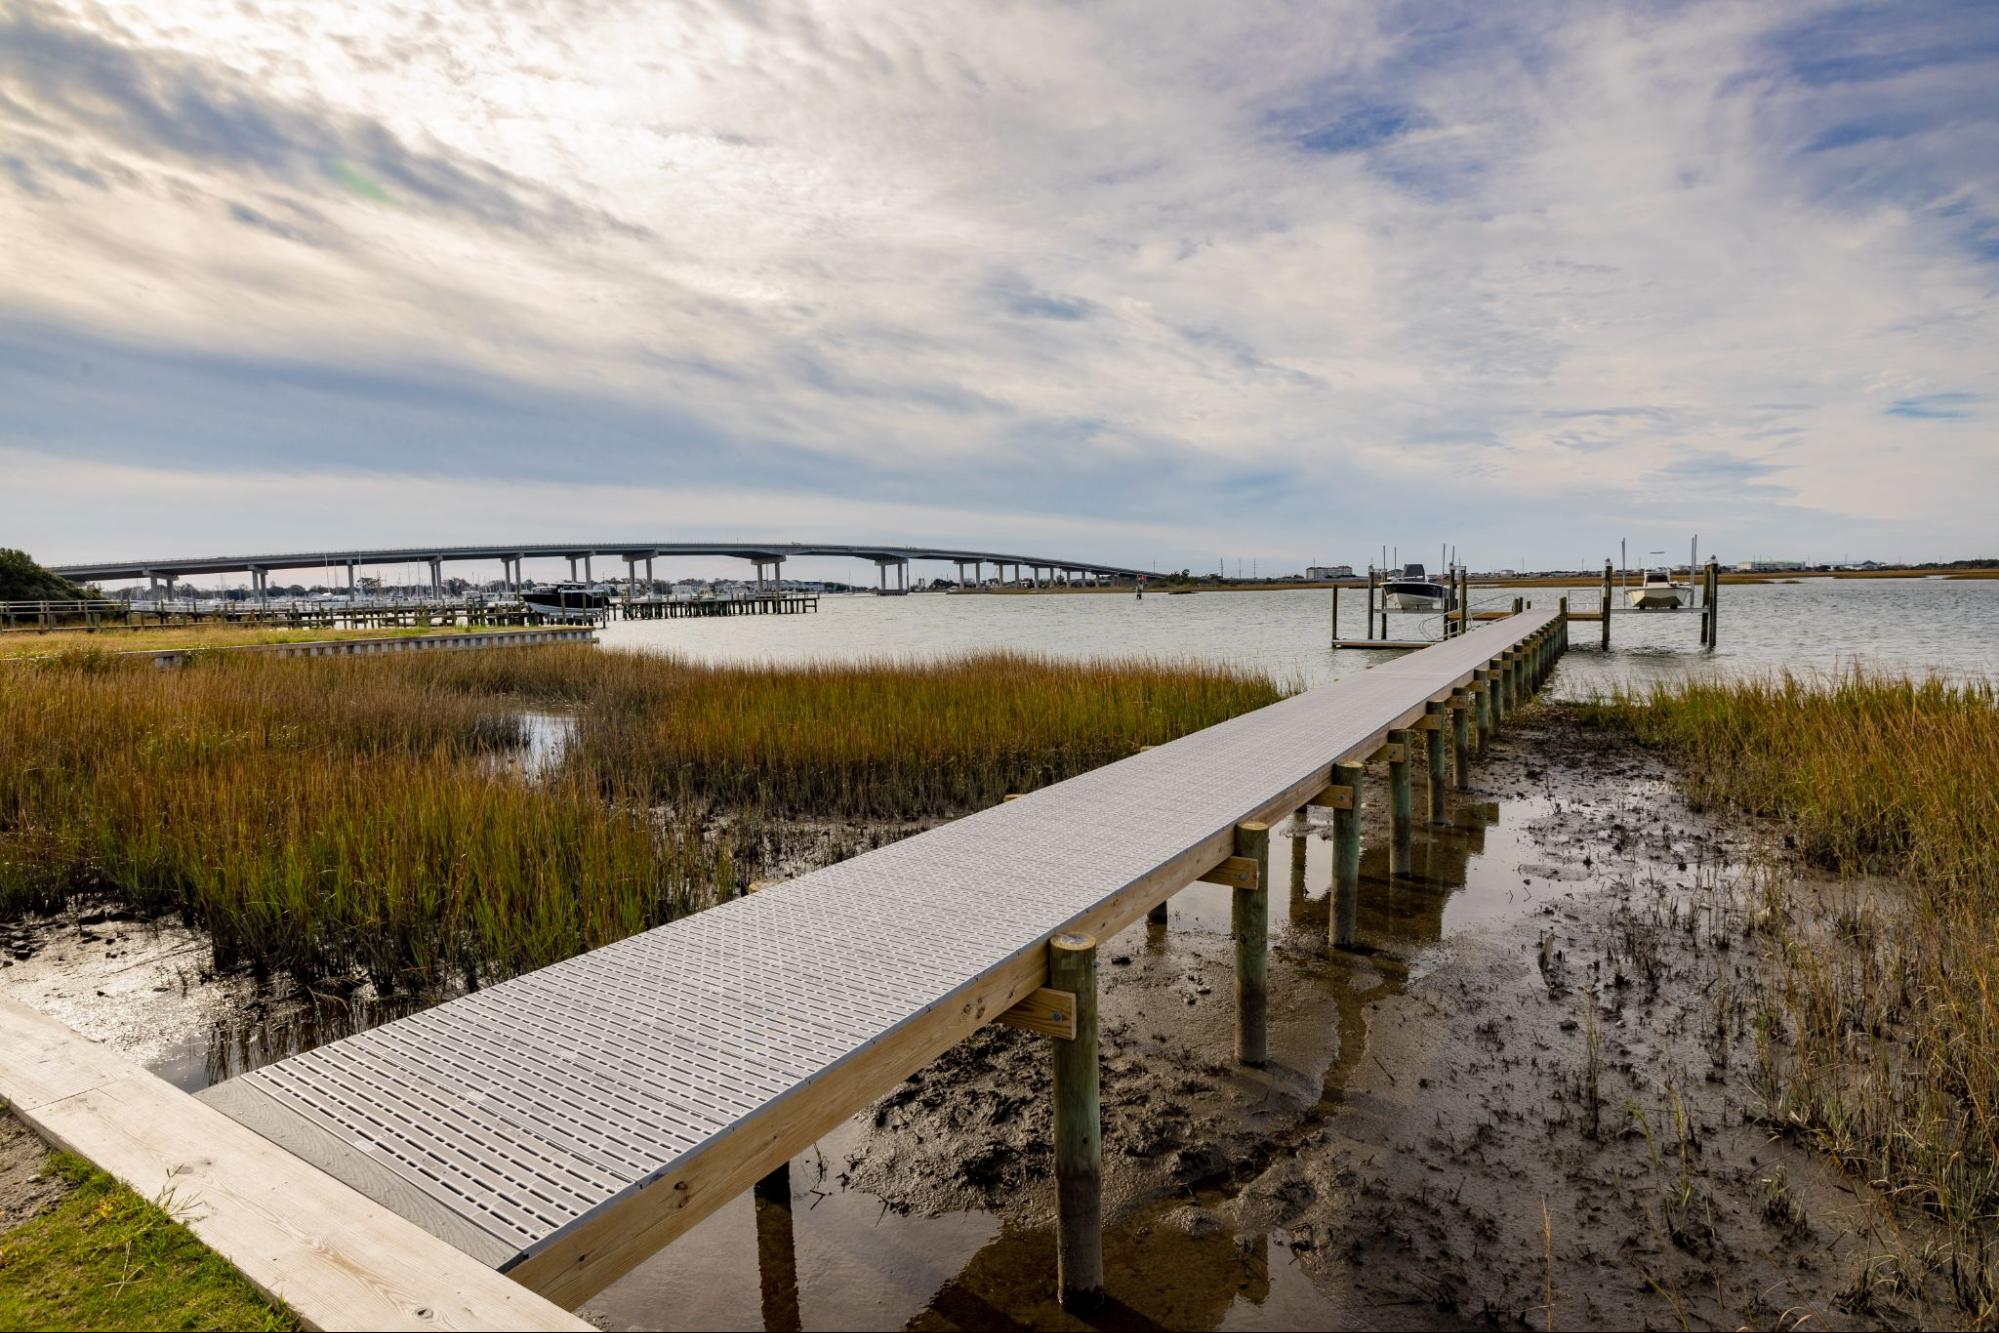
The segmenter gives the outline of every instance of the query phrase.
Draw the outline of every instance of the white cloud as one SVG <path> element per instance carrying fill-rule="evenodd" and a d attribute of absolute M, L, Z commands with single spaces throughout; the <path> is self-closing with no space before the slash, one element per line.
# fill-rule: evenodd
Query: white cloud
<path fill-rule="evenodd" d="M 688 467 L 689 427 L 749 467 L 782 447 L 852 475 L 842 511 L 918 526 L 1070 523 L 1102 513 L 1085 554 L 1143 560 L 1155 532 L 1179 532 L 1187 562 L 1253 517 L 1265 557 L 1350 556 L 1384 540 L 1476 539 L 1550 560 L 1638 540 L 1677 540 L 1688 523 L 1726 544 L 1839 552 L 1861 539 L 1914 555 L 1988 553 L 1989 522 L 1968 497 L 1995 490 L 1998 41 L 1989 18 L 1826 6 L 696 5 L 261 7 L 169 0 L 137 10 L 29 6 L 0 41 L 0 125 L 33 150 L 0 181 L 0 221 L 27 261 L 0 270 L 0 303 L 34 327 L 236 361 L 266 358 L 363 372 L 418 366 L 547 396 L 552 445 L 586 471 L 649 464 L 630 432 L 607 434 L 592 411 L 659 420 L 655 484 Z M 235 430 L 205 430 L 195 389 L 84 433 L 0 422 L 0 445 L 128 459 L 144 418 L 148 466 L 211 478 L 217 471 L 317 469 L 326 458 L 406 477 L 429 457 L 461 473 L 488 424 L 476 415 L 418 412 L 359 389 L 316 444 L 308 430 L 262 458 Z M 157 102 L 116 115 L 89 101 L 91 69 L 32 67 L 34 42 L 116 53 L 147 73 Z M 1955 392 L 1974 405 L 1965 418 L 1889 415 L 1905 399 Z M 588 487 L 564 494 L 571 533 L 605 521 Z M 98 546 L 115 531 L 79 507 L 63 545 Z M 494 453 L 482 488 L 526 470 L 518 455 Z M 869 484 L 896 488 L 894 516 L 859 505 Z M 519 508 L 549 514 L 546 488 L 521 489 Z"/>

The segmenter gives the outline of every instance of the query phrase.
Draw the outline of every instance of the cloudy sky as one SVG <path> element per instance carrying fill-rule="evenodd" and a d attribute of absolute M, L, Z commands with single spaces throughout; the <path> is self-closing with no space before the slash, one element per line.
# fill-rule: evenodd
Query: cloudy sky
<path fill-rule="evenodd" d="M 1701 539 L 1724 556 L 1999 556 L 1999 3 L 1208 3 L 508 0 L 149 0 L 145 5 L 0 0 L 0 539 L 53 561 L 429 541 L 803 539 L 988 544 L 1165 568 L 1255 558 L 1267 569 L 1454 541 L 1477 564 L 1573 564 Z"/>

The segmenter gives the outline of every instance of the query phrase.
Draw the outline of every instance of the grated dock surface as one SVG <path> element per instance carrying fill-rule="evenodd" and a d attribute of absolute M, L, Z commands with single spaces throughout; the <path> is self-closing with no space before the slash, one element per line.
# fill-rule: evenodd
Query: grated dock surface
<path fill-rule="evenodd" d="M 513 1262 L 834 1065 L 890 1034 L 1087 912 L 1356 750 L 1557 617 L 1554 611 L 1526 612 L 925 833 L 230 1080 L 214 1103 L 231 1114 L 248 1102 L 304 1123 L 281 1141 L 329 1144 L 329 1152 L 357 1154 L 424 1196 L 425 1207 L 399 1209 L 421 1224 L 437 1204 L 480 1233 L 471 1248 Z"/>

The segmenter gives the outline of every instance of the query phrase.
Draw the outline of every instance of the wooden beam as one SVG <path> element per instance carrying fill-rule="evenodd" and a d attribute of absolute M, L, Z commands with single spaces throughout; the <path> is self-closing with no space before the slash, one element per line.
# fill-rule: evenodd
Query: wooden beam
<path fill-rule="evenodd" d="M 1199 876 L 1199 882 L 1213 883 L 1244 889 L 1254 889 L 1259 887 L 1259 862 L 1252 856 L 1232 855 Z"/>
<path fill-rule="evenodd" d="M 1042 987 L 1011 1008 L 1000 1014 L 996 1021 L 1005 1025 L 1060 1039 L 1076 1038 L 1077 995 L 1073 992 Z"/>
<path fill-rule="evenodd" d="M 149 1200 L 171 1189 L 176 1217 L 263 1293 L 288 1305 L 309 1329 L 590 1329 L 588 1324 L 152 1074 L 25 1005 L 0 997 L 0 1094 L 23 1120 L 55 1145 L 89 1160 Z"/>
<path fill-rule="evenodd" d="M 1353 790 L 1351 786 L 1335 783 L 1328 786 L 1306 802 L 1308 806 L 1337 810 L 1353 810 Z"/>

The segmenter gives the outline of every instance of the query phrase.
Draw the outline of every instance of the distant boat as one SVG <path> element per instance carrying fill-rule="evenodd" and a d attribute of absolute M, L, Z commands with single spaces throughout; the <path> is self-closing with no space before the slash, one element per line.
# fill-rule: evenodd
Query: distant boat
<path fill-rule="evenodd" d="M 601 586 L 578 583 L 561 583 L 553 586 L 524 590 L 520 596 L 530 613 L 542 618 L 572 620 L 596 620 L 604 617 L 610 600 L 609 590 Z"/>
<path fill-rule="evenodd" d="M 1688 586 L 1673 582 L 1670 571 L 1663 567 L 1656 567 L 1645 571 L 1640 585 L 1623 589 L 1629 606 L 1636 609 L 1677 609 L 1687 604 Z"/>
<path fill-rule="evenodd" d="M 1418 562 L 1405 565 L 1400 576 L 1391 578 L 1382 586 L 1386 604 L 1403 611 L 1446 611 L 1449 607 L 1451 596 L 1449 588 L 1442 582 L 1428 576 L 1423 565 Z"/>

